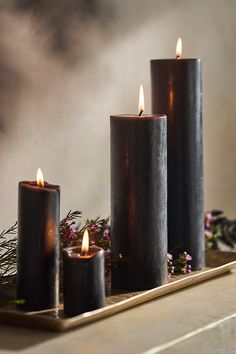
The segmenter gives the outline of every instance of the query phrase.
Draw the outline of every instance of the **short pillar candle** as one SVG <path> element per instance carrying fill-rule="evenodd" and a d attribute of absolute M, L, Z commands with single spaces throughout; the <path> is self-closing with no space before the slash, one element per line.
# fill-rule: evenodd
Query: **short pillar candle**
<path fill-rule="evenodd" d="M 89 247 L 88 234 L 86 229 L 84 234 L 82 247 L 68 247 L 63 250 L 63 279 L 64 301 L 64 314 L 69 317 L 74 316 L 100 308 L 104 306 L 105 296 L 105 283 L 104 276 L 105 278 L 104 259 L 104 250 L 98 247 L 94 246 Z"/>

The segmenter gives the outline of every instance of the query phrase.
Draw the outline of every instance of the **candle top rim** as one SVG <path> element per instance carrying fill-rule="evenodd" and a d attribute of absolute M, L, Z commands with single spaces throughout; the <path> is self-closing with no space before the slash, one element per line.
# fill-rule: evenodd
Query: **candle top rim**
<path fill-rule="evenodd" d="M 160 58 L 158 59 L 153 59 L 149 60 L 152 62 L 159 61 L 168 61 L 179 62 L 194 61 L 202 61 L 202 58 L 178 58 L 180 59 L 174 58 Z"/>
<path fill-rule="evenodd" d="M 54 190 L 58 191 L 60 190 L 60 186 L 58 185 L 51 184 L 45 181 L 44 182 L 44 187 L 37 185 L 37 181 L 21 181 L 20 180 L 19 185 L 24 186 L 30 189 L 39 190 L 48 190 L 52 191 Z"/>
<path fill-rule="evenodd" d="M 95 246 L 89 246 L 89 251 L 87 252 L 83 255 L 82 248 L 81 246 L 71 246 L 73 247 L 68 247 L 63 249 L 63 253 L 65 253 L 69 258 L 82 259 L 94 258 L 97 254 L 102 253 L 103 253 L 103 249 L 99 247 Z"/>
<path fill-rule="evenodd" d="M 129 119 L 141 121 L 145 121 L 156 120 L 165 119 L 168 117 L 164 114 L 144 114 L 140 116 L 137 113 L 136 115 L 132 114 L 119 114 L 115 115 L 111 115 L 110 118 L 113 119 Z"/>

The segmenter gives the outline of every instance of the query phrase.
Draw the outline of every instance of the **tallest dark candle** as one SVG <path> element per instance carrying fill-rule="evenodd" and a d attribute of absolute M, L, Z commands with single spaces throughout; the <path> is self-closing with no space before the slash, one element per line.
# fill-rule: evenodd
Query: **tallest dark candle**
<path fill-rule="evenodd" d="M 203 172 L 202 149 L 202 99 L 201 59 L 165 59 L 163 60 L 151 60 L 151 67 L 152 103 L 152 113 L 163 112 L 167 114 L 167 139 L 168 191 L 168 249 L 170 252 L 177 251 L 188 251 L 193 257 L 192 265 L 193 269 L 198 269 L 204 267 L 204 233 L 203 220 L 204 216 L 203 199 Z"/>

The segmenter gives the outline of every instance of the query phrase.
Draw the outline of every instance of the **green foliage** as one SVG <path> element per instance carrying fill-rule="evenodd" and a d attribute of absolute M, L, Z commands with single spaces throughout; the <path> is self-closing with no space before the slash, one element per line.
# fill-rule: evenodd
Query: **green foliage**
<path fill-rule="evenodd" d="M 81 220 L 82 214 L 80 210 L 72 211 L 70 210 L 66 216 L 60 221 L 60 265 L 62 265 L 62 252 L 63 248 L 71 246 L 80 246 L 82 243 L 82 239 L 85 229 L 88 229 L 90 238 L 90 245 L 95 245 L 104 249 L 105 253 L 105 265 L 106 275 L 110 272 L 111 267 L 115 260 L 111 256 L 111 249 L 110 231 L 109 218 L 102 218 L 98 217 L 94 219 L 87 219 L 82 225 Z M 16 287 L 16 258 L 17 240 L 16 236 L 17 228 L 17 223 L 16 223 L 7 230 L 3 230 L 0 236 L 0 285 L 4 287 Z M 172 255 L 168 254 L 168 259 L 167 261 L 169 278 L 172 275 L 183 273 L 191 273 L 191 266 L 189 263 L 191 260 L 191 256 L 184 252 L 177 259 L 173 259 Z M 122 257 L 118 260 L 122 262 Z"/>
<path fill-rule="evenodd" d="M 205 233 L 206 249 L 216 250 L 220 249 L 220 243 L 221 243 L 231 248 L 234 248 L 236 241 L 236 219 L 230 219 L 225 216 L 223 211 L 219 210 L 213 210 L 205 213 Z"/>
<path fill-rule="evenodd" d="M 16 261 L 17 239 L 15 235 L 16 235 L 17 229 L 17 224 L 16 222 L 13 226 L 6 230 L 5 229 L 1 232 L 0 237 L 0 284 L 3 286 L 10 287 L 15 286 L 16 282 Z"/>
<path fill-rule="evenodd" d="M 109 228 L 108 219 L 103 219 L 98 217 L 95 219 L 87 219 L 83 225 L 79 221 L 82 215 L 81 211 L 72 211 L 70 210 L 64 219 L 62 219 L 60 223 L 60 254 L 62 253 L 62 249 L 69 246 L 77 245 L 81 245 L 84 231 L 87 227 L 90 237 L 90 244 L 93 245 L 104 248 L 106 256 L 106 263 L 108 266 L 108 262 L 110 253 L 109 249 L 110 247 Z M 16 274 L 17 240 L 16 234 L 17 232 L 17 222 L 13 226 L 6 230 L 3 230 L 0 235 L 0 285 L 3 287 L 11 288 L 16 286 Z"/>

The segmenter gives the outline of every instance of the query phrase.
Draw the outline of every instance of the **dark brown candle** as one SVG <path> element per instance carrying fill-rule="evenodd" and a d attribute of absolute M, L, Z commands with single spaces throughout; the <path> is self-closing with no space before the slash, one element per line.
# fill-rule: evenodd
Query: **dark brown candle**
<path fill-rule="evenodd" d="M 165 283 L 167 268 L 167 207 L 166 134 L 166 115 L 122 115 L 112 116 L 110 121 L 111 127 L 111 230 L 112 254 L 114 261 L 112 269 L 112 286 L 128 289 L 149 289 Z M 140 112 L 145 109 L 140 108 Z"/>
<path fill-rule="evenodd" d="M 203 170 L 202 147 L 202 92 L 201 59 L 181 59 L 181 53 L 177 53 L 177 59 L 151 60 L 152 108 L 152 113 L 163 112 L 167 114 L 168 137 L 167 141 L 168 181 L 168 249 L 170 253 L 178 253 L 182 251 L 186 251 L 192 255 L 192 269 L 201 269 L 204 265 L 204 227 L 203 220 L 204 216 L 203 197 Z"/>
<path fill-rule="evenodd" d="M 58 303 L 58 278 L 59 256 L 59 244 L 60 200 L 60 187 L 39 180 L 38 182 L 19 182 L 18 209 L 18 233 L 17 256 L 17 298 L 25 303 L 20 305 L 21 308 L 30 311 L 40 310 L 55 307 Z"/>
<path fill-rule="evenodd" d="M 69 247 L 63 250 L 63 276 L 64 298 L 64 312 L 66 316 L 74 316 L 103 307 L 105 298 L 105 283 L 104 278 L 105 274 L 104 265 L 104 250 L 95 246 L 84 248 L 83 244 L 82 247 Z"/>

